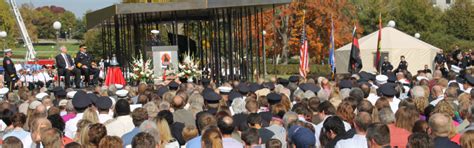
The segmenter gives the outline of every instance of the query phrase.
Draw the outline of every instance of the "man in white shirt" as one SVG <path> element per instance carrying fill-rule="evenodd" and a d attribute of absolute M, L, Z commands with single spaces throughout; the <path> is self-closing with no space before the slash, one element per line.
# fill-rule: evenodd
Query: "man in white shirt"
<path fill-rule="evenodd" d="M 75 138 L 75 135 L 77 131 L 77 124 L 83 117 L 83 113 L 92 103 L 92 101 L 88 95 L 83 91 L 77 91 L 74 96 L 72 100 L 71 100 L 75 110 L 76 110 L 77 113 L 75 117 L 67 121 L 65 125 L 65 136 L 70 138 L 73 139 Z"/>
<path fill-rule="evenodd" d="M 109 115 L 109 112 L 112 105 L 113 104 L 111 99 L 108 97 L 100 97 L 95 103 L 95 105 L 99 113 L 98 118 L 99 118 L 99 122 L 103 124 L 104 123 L 109 120 L 112 119 L 112 116 Z"/>
<path fill-rule="evenodd" d="M 347 139 L 338 141 L 336 145 L 335 144 L 335 148 L 344 148 L 348 147 L 355 148 L 367 148 L 368 146 L 367 144 L 366 133 L 368 126 L 372 123 L 372 119 L 370 114 L 366 112 L 359 112 L 355 118 L 354 123 L 354 125 L 356 133 L 352 138 Z"/>
<path fill-rule="evenodd" d="M 104 123 L 107 129 L 107 134 L 110 136 L 116 136 L 121 137 L 126 133 L 130 132 L 131 131 L 135 128 L 132 117 L 130 115 L 130 105 L 126 99 L 121 99 L 116 102 L 115 107 L 115 118 L 108 121 Z"/>

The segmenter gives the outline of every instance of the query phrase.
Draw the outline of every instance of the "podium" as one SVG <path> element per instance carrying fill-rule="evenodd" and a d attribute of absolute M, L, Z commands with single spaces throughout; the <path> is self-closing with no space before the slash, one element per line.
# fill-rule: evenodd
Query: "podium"
<path fill-rule="evenodd" d="M 113 85 L 116 84 L 120 84 L 124 86 L 126 85 L 126 81 L 125 80 L 121 68 L 117 66 L 112 66 L 107 69 L 107 72 L 105 80 L 105 86 Z"/>

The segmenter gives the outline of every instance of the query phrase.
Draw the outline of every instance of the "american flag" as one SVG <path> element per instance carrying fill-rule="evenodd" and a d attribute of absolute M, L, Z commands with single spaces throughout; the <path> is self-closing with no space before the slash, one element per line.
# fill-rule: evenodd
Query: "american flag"
<path fill-rule="evenodd" d="M 305 25 L 303 24 L 302 34 L 301 39 L 300 58 L 300 64 L 299 71 L 301 76 L 305 78 L 306 78 L 307 74 L 308 70 L 309 72 L 308 63 L 309 63 L 308 60 L 309 59 L 308 52 L 308 42 L 306 38 Z"/>
<path fill-rule="evenodd" d="M 329 63 L 331 66 L 331 70 L 332 74 L 334 74 L 336 69 L 335 60 L 335 56 L 334 52 L 335 48 L 334 37 L 334 24 L 332 19 L 332 15 L 331 18 L 331 27 L 330 44 L 330 48 L 329 59 Z"/>

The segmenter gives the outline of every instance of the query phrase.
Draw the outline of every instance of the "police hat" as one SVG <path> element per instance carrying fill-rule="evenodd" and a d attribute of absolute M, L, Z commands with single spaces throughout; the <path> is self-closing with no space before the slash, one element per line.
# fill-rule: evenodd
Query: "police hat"
<path fill-rule="evenodd" d="M 238 87 L 239 92 L 242 94 L 246 94 L 250 91 L 248 85 L 244 83 L 240 83 Z"/>
<path fill-rule="evenodd" d="M 77 92 L 72 99 L 72 103 L 75 109 L 76 108 L 85 108 L 89 106 L 89 105 L 93 103 L 92 102 L 87 93 L 83 91 L 79 90 L 81 91 L 77 91 Z"/>
<path fill-rule="evenodd" d="M 474 79 L 471 75 L 467 74 L 464 75 L 465 83 L 467 83 L 472 86 L 474 86 Z"/>
<path fill-rule="evenodd" d="M 271 90 L 275 89 L 275 87 L 274 83 L 268 82 L 264 83 L 263 82 L 263 87 L 266 88 L 270 89 Z"/>
<path fill-rule="evenodd" d="M 295 83 L 299 81 L 299 76 L 294 75 L 289 77 L 289 81 Z"/>
<path fill-rule="evenodd" d="M 116 95 L 119 97 L 124 98 L 122 97 L 127 97 L 128 93 L 128 91 L 126 90 L 118 90 L 117 92 L 116 90 Z"/>
<path fill-rule="evenodd" d="M 256 83 L 250 83 L 248 87 L 249 87 L 250 92 L 256 92 L 256 91 L 261 89 L 262 87 L 262 86 Z"/>
<path fill-rule="evenodd" d="M 158 96 L 162 97 L 165 93 L 169 91 L 168 87 L 160 87 L 157 91 Z"/>
<path fill-rule="evenodd" d="M 395 88 L 395 84 L 391 83 L 387 83 L 382 85 L 376 90 L 380 93 L 378 94 L 380 94 L 387 97 L 392 97 L 396 95 L 397 93 L 397 92 Z"/>
<path fill-rule="evenodd" d="M 228 99 L 230 100 L 234 100 L 236 98 L 242 98 L 243 96 L 243 95 L 236 91 L 231 91 L 229 94 Z"/>
<path fill-rule="evenodd" d="M 96 94 L 90 93 L 86 94 L 88 95 L 92 103 L 95 104 L 96 102 L 99 98 Z"/>
<path fill-rule="evenodd" d="M 4 53 L 7 53 L 12 52 L 12 49 L 6 49 L 5 48 Z"/>
<path fill-rule="evenodd" d="M 205 86 L 209 85 L 211 81 L 209 81 L 211 80 L 207 78 L 203 78 L 201 81 L 201 83 L 204 87 Z"/>
<path fill-rule="evenodd" d="M 54 92 L 55 97 L 56 96 L 65 97 L 67 94 L 68 93 L 64 90 L 61 90 Z"/>
<path fill-rule="evenodd" d="M 351 89 L 353 86 L 353 84 L 351 80 L 346 80 L 348 79 L 344 80 L 341 80 L 339 83 L 339 88 L 342 89 L 347 88 Z"/>
<path fill-rule="evenodd" d="M 111 99 L 108 97 L 99 97 L 96 102 L 95 104 L 97 108 L 103 110 L 110 109 L 113 103 Z"/>
<path fill-rule="evenodd" d="M 179 88 L 179 84 L 177 82 L 173 81 L 171 81 L 168 85 L 169 89 L 172 90 L 177 90 Z"/>
<path fill-rule="evenodd" d="M 222 94 L 229 94 L 231 92 L 232 88 L 230 87 L 224 86 L 222 86 L 218 88 L 221 95 Z"/>
<path fill-rule="evenodd" d="M 279 94 L 275 93 L 271 92 L 273 93 L 269 93 L 267 96 L 267 99 L 270 104 L 276 104 L 280 102 L 282 98 L 283 97 Z"/>
<path fill-rule="evenodd" d="M 316 84 L 312 83 L 302 83 L 304 84 L 300 84 L 299 87 L 302 91 L 303 89 L 303 92 L 310 91 L 315 92 L 313 93 L 317 93 L 320 89 L 317 85 L 316 87 Z"/>
<path fill-rule="evenodd" d="M 221 98 L 222 97 L 213 91 L 209 91 L 207 92 L 203 95 L 204 99 L 206 102 L 211 104 L 214 103 L 219 103 L 219 101 Z"/>
<path fill-rule="evenodd" d="M 286 87 L 289 83 L 289 80 L 281 78 L 278 79 L 278 84 L 280 84 Z"/>

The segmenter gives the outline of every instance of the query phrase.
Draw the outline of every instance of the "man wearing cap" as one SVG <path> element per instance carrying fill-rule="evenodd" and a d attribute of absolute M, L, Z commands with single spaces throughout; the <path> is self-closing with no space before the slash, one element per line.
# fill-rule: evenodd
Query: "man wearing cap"
<path fill-rule="evenodd" d="M 70 82 L 70 76 L 73 75 L 74 77 L 76 88 L 79 88 L 80 84 L 80 77 L 81 71 L 74 66 L 73 61 L 70 55 L 68 54 L 67 53 L 67 48 L 64 46 L 63 45 L 60 49 L 61 53 L 59 54 L 55 57 L 56 63 L 56 65 L 58 69 L 58 76 L 64 76 L 65 84 L 65 88 L 69 88 L 71 83 Z"/>
<path fill-rule="evenodd" d="M 203 94 L 203 95 L 205 103 L 206 109 L 207 107 L 207 112 L 208 112 L 214 115 L 217 113 L 217 110 L 219 106 L 219 102 L 222 98 L 221 96 L 216 93 L 212 91 L 208 91 Z"/>
<path fill-rule="evenodd" d="M 112 100 L 108 97 L 98 97 L 100 98 L 96 101 L 95 105 L 99 113 L 98 118 L 99 118 L 99 122 L 103 124 L 104 123 L 113 118 L 109 115 L 109 111 L 112 105 Z"/>
<path fill-rule="evenodd" d="M 464 77 L 465 80 L 463 86 L 465 94 L 466 93 L 470 94 L 471 90 L 474 85 L 474 79 L 471 75 L 467 74 Z"/>
<path fill-rule="evenodd" d="M 395 112 L 398 110 L 398 106 L 401 101 L 397 98 L 394 96 L 398 93 L 395 88 L 395 84 L 391 83 L 386 83 L 379 87 L 378 91 L 380 95 L 385 97 L 389 100 L 389 104 L 392 111 Z"/>
<path fill-rule="evenodd" d="M 77 91 L 77 92 L 72 99 L 72 104 L 77 113 L 75 117 L 66 122 L 65 127 L 65 136 L 70 138 L 73 139 L 75 138 L 77 130 L 77 124 L 83 117 L 83 113 L 92 103 L 92 101 L 86 93 L 87 92 L 81 91 Z"/>
<path fill-rule="evenodd" d="M 3 60 L 3 67 L 5 71 L 4 72 L 4 80 L 5 80 L 10 91 L 12 91 L 14 87 L 14 85 L 18 79 L 18 78 L 15 67 L 12 60 L 11 61 L 12 51 L 11 49 L 6 49 L 5 51 L 4 49 L 5 55 L 5 56 Z"/>
<path fill-rule="evenodd" d="M 87 53 L 87 47 L 83 44 L 79 46 L 80 50 L 77 54 L 75 60 L 76 64 L 75 64 L 78 69 L 80 69 L 82 74 L 84 74 L 85 78 L 85 82 L 86 82 L 90 85 L 92 85 L 97 84 L 99 76 L 99 70 L 95 68 L 92 67 L 92 62 L 93 58 L 91 54 Z M 91 83 L 90 78 L 91 73 L 93 75 L 93 79 Z"/>

